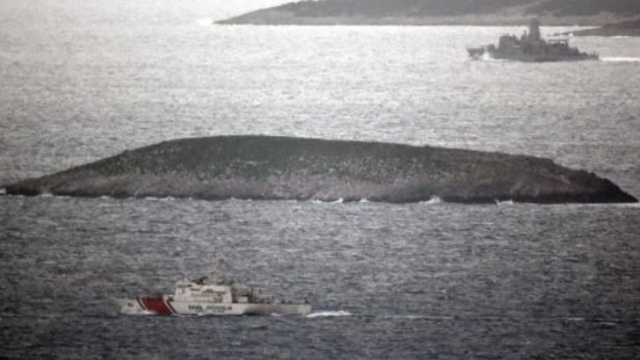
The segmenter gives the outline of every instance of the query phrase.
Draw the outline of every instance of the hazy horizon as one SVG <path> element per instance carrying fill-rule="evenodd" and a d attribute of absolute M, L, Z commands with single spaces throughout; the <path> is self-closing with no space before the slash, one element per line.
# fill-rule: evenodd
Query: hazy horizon
<path fill-rule="evenodd" d="M 188 2 L 176 0 L 159 2 L 152 0 L 143 0 L 132 2 L 121 0 L 113 0 L 108 7 L 96 0 L 88 0 L 80 2 L 76 0 L 39 0 L 26 2 L 19 0 L 4 0 L 3 5 L 3 10 L 0 14 L 0 29 L 10 25 L 12 21 L 26 21 L 31 20 L 35 23 L 41 23 L 45 18 L 65 16 L 70 18 L 69 26 L 75 22 L 86 20 L 100 22 L 104 17 L 104 9 L 108 8 L 123 18 L 138 21 L 145 19 L 156 22 L 181 22 L 191 19 L 195 21 L 209 20 L 213 21 L 220 20 L 252 11 L 291 2 L 290 0 L 234 0 L 233 2 L 220 0 L 192 0 Z M 82 18 L 75 17 L 79 13 L 85 14 Z M 70 7 L 74 11 L 67 11 Z"/>

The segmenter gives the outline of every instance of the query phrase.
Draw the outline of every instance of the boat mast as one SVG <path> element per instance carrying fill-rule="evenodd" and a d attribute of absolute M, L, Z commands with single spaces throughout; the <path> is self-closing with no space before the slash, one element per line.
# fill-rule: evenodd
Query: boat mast
<path fill-rule="evenodd" d="M 215 284 L 221 284 L 225 281 L 224 270 L 224 260 L 219 254 L 215 254 L 214 259 L 214 267 L 211 276 L 212 282 Z"/>

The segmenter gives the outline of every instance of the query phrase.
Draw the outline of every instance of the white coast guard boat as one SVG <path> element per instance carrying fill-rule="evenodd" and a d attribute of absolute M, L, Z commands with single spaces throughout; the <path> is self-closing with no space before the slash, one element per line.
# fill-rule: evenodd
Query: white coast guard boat
<path fill-rule="evenodd" d="M 206 276 L 193 279 L 183 279 L 177 282 L 173 295 L 153 295 L 122 299 L 113 299 L 120 305 L 122 313 L 129 314 L 178 315 L 268 315 L 272 314 L 295 315 L 306 315 L 311 313 L 311 306 L 306 300 L 302 301 L 284 300 L 271 295 L 266 295 L 249 287 L 220 279 L 215 275 L 212 280 Z"/>

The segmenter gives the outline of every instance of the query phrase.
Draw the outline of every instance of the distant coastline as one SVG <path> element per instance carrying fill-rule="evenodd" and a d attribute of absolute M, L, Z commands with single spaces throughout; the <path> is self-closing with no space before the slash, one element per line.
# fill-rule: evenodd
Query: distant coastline
<path fill-rule="evenodd" d="M 640 19 L 628 21 L 612 24 L 607 24 L 603 26 L 596 28 L 582 30 L 571 32 L 565 34 L 570 34 L 576 36 L 603 36 L 607 37 L 616 36 L 633 36 L 635 37 L 640 36 Z"/>
<path fill-rule="evenodd" d="M 336 0 L 332 1 L 308 1 L 294 2 L 275 7 L 259 10 L 217 22 L 215 24 L 286 25 L 406 25 L 410 26 L 431 25 L 509 26 L 526 25 L 532 17 L 536 17 L 546 26 L 601 26 L 609 24 L 627 22 L 640 19 L 640 2 L 634 4 L 613 0 L 608 1 L 588 0 L 581 2 L 539 1 L 535 0 L 480 2 L 457 0 L 451 0 L 444 5 L 440 2 L 427 0 L 420 2 L 405 0 L 390 1 L 380 0 L 374 2 L 363 0 L 355 0 L 345 1 Z"/>
<path fill-rule="evenodd" d="M 607 14 L 589 17 L 570 16 L 566 17 L 514 15 L 507 16 L 493 15 L 438 16 L 426 17 L 396 17 L 370 18 L 362 16 L 337 16 L 301 17 L 290 13 L 274 11 L 273 12 L 261 11 L 257 13 L 251 13 L 228 19 L 214 22 L 219 25 L 288 25 L 311 26 L 434 26 L 525 26 L 534 17 L 539 19 L 544 26 L 569 26 L 598 27 L 609 26 L 613 23 L 634 21 L 634 19 Z"/>

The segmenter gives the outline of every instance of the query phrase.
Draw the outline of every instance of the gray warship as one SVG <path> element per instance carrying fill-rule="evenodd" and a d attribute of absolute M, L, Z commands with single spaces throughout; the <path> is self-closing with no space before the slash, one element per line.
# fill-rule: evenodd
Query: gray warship
<path fill-rule="evenodd" d="M 491 44 L 489 45 L 467 49 L 469 54 L 472 59 L 479 59 L 484 57 L 485 55 L 495 59 L 502 59 L 526 62 L 546 62 L 569 61 L 596 60 L 599 58 L 598 54 L 581 52 L 577 48 L 569 46 L 568 39 L 558 39 L 546 40 L 541 37 L 540 30 L 540 24 L 537 19 L 533 19 L 530 24 L 528 33 L 526 32 L 519 38 L 514 35 L 502 35 L 499 39 L 498 45 Z"/>

